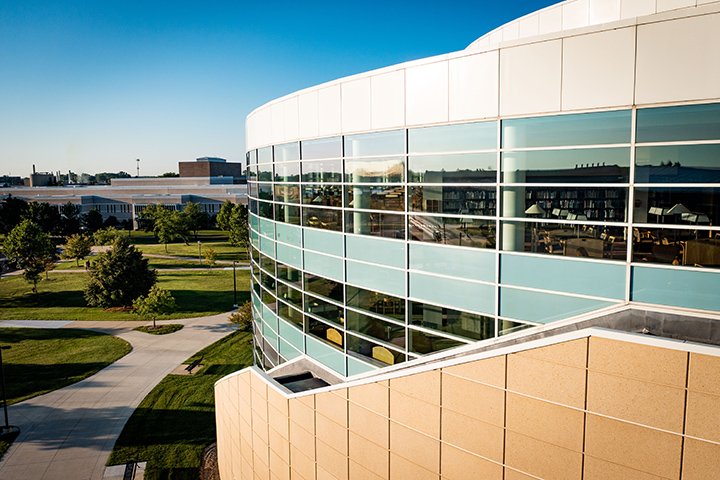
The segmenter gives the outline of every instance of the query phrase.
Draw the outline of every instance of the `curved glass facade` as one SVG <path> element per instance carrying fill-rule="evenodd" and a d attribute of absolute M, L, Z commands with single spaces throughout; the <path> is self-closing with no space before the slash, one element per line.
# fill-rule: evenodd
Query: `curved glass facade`
<path fill-rule="evenodd" d="M 638 302 L 706 310 L 720 310 L 720 274 L 720 208 L 720 103 L 569 114 L 412 128 L 331 137 L 264 147 L 247 153 L 252 259 L 253 299 L 258 363 L 269 368 L 305 353 L 345 377 L 460 345 L 483 340 L 621 303 Z"/>

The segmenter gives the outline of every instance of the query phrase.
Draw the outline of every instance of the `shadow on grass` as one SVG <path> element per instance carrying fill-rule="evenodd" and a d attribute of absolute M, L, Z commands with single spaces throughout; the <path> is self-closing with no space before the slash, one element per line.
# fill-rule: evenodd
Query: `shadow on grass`
<path fill-rule="evenodd" d="M 221 365 L 211 365 L 203 369 L 202 372 L 203 375 L 210 375 L 225 376 L 240 370 L 246 368 L 247 364 L 225 364 Z"/>
<path fill-rule="evenodd" d="M 206 312 L 210 310 L 216 310 L 220 311 L 231 310 L 233 303 L 233 291 L 181 290 L 169 290 L 175 299 L 178 311 L 189 312 Z M 251 298 L 248 291 L 237 291 L 237 298 L 240 305 Z"/>
<path fill-rule="evenodd" d="M 87 363 L 67 363 L 56 365 L 27 364 L 5 363 L 4 368 L 6 392 L 8 403 L 11 404 L 73 384 L 95 373 L 108 366 L 105 362 L 89 362 Z"/>
<path fill-rule="evenodd" d="M 68 328 L 66 329 L 43 329 L 21 328 L 6 328 L 0 327 L 0 344 L 17 343 L 28 340 L 45 340 L 49 338 L 56 339 L 76 339 L 100 337 L 105 334 L 89 330 Z"/>
<path fill-rule="evenodd" d="M 54 292 L 40 291 L 38 294 L 28 293 L 4 299 L 2 306 L 7 308 L 14 307 L 41 308 L 44 307 L 59 307 L 74 308 L 87 306 L 83 292 L 78 290 L 67 290 Z M 41 289 L 44 285 L 39 286 Z"/>

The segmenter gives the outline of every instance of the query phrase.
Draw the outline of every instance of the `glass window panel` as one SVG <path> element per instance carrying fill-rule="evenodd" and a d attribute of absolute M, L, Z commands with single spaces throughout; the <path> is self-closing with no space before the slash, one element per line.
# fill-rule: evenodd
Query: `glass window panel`
<path fill-rule="evenodd" d="M 268 146 L 269 147 L 264 147 L 257 150 L 258 163 L 272 163 L 273 159 L 272 154 L 272 147 Z"/>
<path fill-rule="evenodd" d="M 252 259 L 253 261 L 259 264 L 260 260 L 260 253 L 256 248 L 252 247 L 251 249 L 251 253 Z"/>
<path fill-rule="evenodd" d="M 358 375 L 369 372 L 375 370 L 374 366 L 355 358 L 355 357 L 348 355 L 347 358 L 347 371 L 348 376 Z"/>
<path fill-rule="evenodd" d="M 259 213 L 259 209 L 257 200 L 252 199 L 248 199 L 248 211 L 252 214 L 258 215 Z M 254 193 L 257 195 L 257 192 Z"/>
<path fill-rule="evenodd" d="M 296 160 L 300 160 L 300 147 L 299 142 L 293 142 L 274 146 L 274 162 L 283 162 Z"/>
<path fill-rule="evenodd" d="M 260 251 L 274 258 L 275 256 L 275 242 L 265 237 L 260 236 Z"/>
<path fill-rule="evenodd" d="M 302 353 L 296 349 L 292 347 L 290 343 L 285 341 L 282 337 L 279 340 L 279 352 L 282 357 L 281 358 L 280 363 L 285 363 L 285 361 L 289 361 L 302 355 Z M 286 360 L 282 360 L 283 356 Z"/>
<path fill-rule="evenodd" d="M 720 268 L 720 229 L 702 230 L 685 230 L 666 228 L 643 228 L 639 227 L 633 229 L 633 261 L 637 262 L 717 268 Z"/>
<path fill-rule="evenodd" d="M 404 270 L 392 269 L 370 264 L 360 263 L 348 260 L 346 262 L 346 274 L 348 282 L 370 289 L 375 289 L 384 291 L 396 296 L 400 297 L 405 295 L 406 274 Z"/>
<path fill-rule="evenodd" d="M 261 282 L 264 287 L 270 291 L 273 292 L 275 291 L 275 287 L 276 281 L 273 275 L 269 275 L 265 272 L 261 272 Z"/>
<path fill-rule="evenodd" d="M 401 154 L 405 153 L 405 130 L 397 130 L 393 131 L 379 132 L 356 135 L 346 136 L 344 142 L 345 147 L 344 152 L 346 157 L 375 156 Z"/>
<path fill-rule="evenodd" d="M 405 320 L 405 303 L 404 299 L 379 292 L 364 289 L 349 285 L 347 285 L 347 300 L 346 305 L 360 309 L 366 310 L 373 313 L 385 316 L 404 322 Z"/>
<path fill-rule="evenodd" d="M 720 139 L 720 104 L 694 105 L 638 109 L 637 114 L 637 127 L 636 142 L 652 142 Z"/>
<path fill-rule="evenodd" d="M 623 111 L 601 112 L 540 117 L 506 120 L 502 121 L 502 136 L 503 148 L 524 148 L 529 147 L 616 144 L 629 143 L 631 131 L 631 113 L 628 109 Z"/>
<path fill-rule="evenodd" d="M 300 189 L 299 185 L 295 184 L 290 185 L 274 185 L 274 198 L 281 202 L 290 203 L 300 203 L 299 193 Z"/>
<path fill-rule="evenodd" d="M 291 162 L 287 163 L 275 163 L 275 182 L 300 182 L 300 162 Z"/>
<path fill-rule="evenodd" d="M 718 225 L 720 221 L 720 188 L 635 188 L 635 197 L 634 222 L 641 223 L 675 224 L 688 225 Z"/>
<path fill-rule="evenodd" d="M 410 182 L 437 183 L 496 183 L 496 171 L 497 153 L 478 153 L 456 154 L 412 156 L 408 157 L 408 174 Z"/>
<path fill-rule="evenodd" d="M 279 243 L 276 243 L 276 255 L 278 260 L 297 267 L 300 268 L 302 265 L 302 249 L 293 247 Z"/>
<path fill-rule="evenodd" d="M 342 167 L 342 159 L 328 159 L 330 160 L 312 161 L 302 161 L 302 182 L 316 182 L 320 183 L 333 182 L 342 182 L 343 167 Z"/>
<path fill-rule="evenodd" d="M 304 226 L 328 230 L 338 231 L 342 231 L 342 212 L 339 210 L 335 210 L 316 208 L 312 208 L 304 207 L 302 211 L 303 219 L 302 223 Z"/>
<path fill-rule="evenodd" d="M 405 207 L 404 201 L 405 189 L 403 186 L 387 186 L 383 187 L 377 186 L 367 186 L 354 185 L 346 187 L 346 208 L 385 210 L 404 211 Z"/>
<path fill-rule="evenodd" d="M 290 286 L 283 283 L 277 282 L 277 292 L 278 298 L 298 307 L 298 308 L 302 309 L 302 292 Z"/>
<path fill-rule="evenodd" d="M 275 204 L 275 217 L 276 221 L 290 224 L 295 225 L 300 225 L 300 207 L 298 206 L 282 204 Z"/>
<path fill-rule="evenodd" d="M 626 221 L 626 208 L 627 188 L 573 187 L 527 186 L 529 187 L 503 187 L 503 217 L 549 218 L 560 218 L 570 220 L 585 220 L 619 222 Z"/>
<path fill-rule="evenodd" d="M 644 267 L 634 266 L 632 270 L 632 288 L 631 297 L 632 301 L 714 311 L 720 310 L 720 275 L 714 272 L 700 270 Z"/>
<path fill-rule="evenodd" d="M 439 304 L 454 308 L 489 314 L 494 314 L 495 308 L 495 287 L 487 284 L 471 283 L 465 280 L 433 276 L 421 273 L 411 272 L 409 278 L 410 297 L 429 303 Z"/>
<path fill-rule="evenodd" d="M 325 343 L 308 336 L 306 342 L 306 354 L 341 375 L 346 375 L 346 370 L 345 365 L 346 361 L 346 357 L 338 347 L 334 348 Z"/>
<path fill-rule="evenodd" d="M 258 194 L 258 186 L 256 182 L 254 181 L 248 181 L 247 186 L 248 192 L 248 196 L 250 197 L 257 198 Z"/>
<path fill-rule="evenodd" d="M 496 212 L 496 187 L 444 186 L 438 185 L 426 186 L 410 186 L 408 194 L 409 198 L 409 210 L 419 212 L 440 213 L 460 215 L 495 216 Z"/>
<path fill-rule="evenodd" d="M 422 153 L 467 151 L 497 149 L 497 122 L 483 122 L 481 123 L 473 123 L 409 129 L 408 134 L 408 147 L 410 153 Z"/>
<path fill-rule="evenodd" d="M 342 157 L 342 142 L 341 137 L 330 137 L 321 139 L 305 141 L 301 142 L 303 160 L 316 159 L 320 159 L 338 157 Z"/>
<path fill-rule="evenodd" d="M 577 224 L 567 224 L 524 222 L 502 222 L 502 249 L 509 251 L 527 252 L 574 257 L 586 257 L 600 259 L 606 259 L 625 260 L 627 251 L 626 232 L 625 227 L 617 227 Z"/>
<path fill-rule="evenodd" d="M 338 233 L 327 231 L 309 229 L 305 229 L 303 233 L 304 244 L 305 250 L 312 250 L 330 255 L 343 256 L 344 235 Z"/>
<path fill-rule="evenodd" d="M 303 316 L 301 312 L 279 302 L 278 306 L 279 314 L 280 315 L 287 310 L 291 310 L 295 313 L 288 314 L 295 318 L 299 318 L 299 321 L 295 320 L 290 320 L 286 321 L 280 320 L 278 322 L 279 335 L 290 344 L 299 350 L 303 351 L 304 338 L 303 331 Z M 287 320 L 287 316 L 283 318 Z"/>
<path fill-rule="evenodd" d="M 304 276 L 305 286 L 305 290 L 336 301 L 342 304 L 344 300 L 343 289 L 343 283 L 316 275 L 305 273 Z"/>
<path fill-rule="evenodd" d="M 397 157 L 393 158 L 377 158 L 357 160 L 345 159 L 345 182 L 380 183 L 395 183 L 402 182 L 404 178 L 405 157 Z"/>
<path fill-rule="evenodd" d="M 270 238 L 275 238 L 275 223 L 271 221 L 261 218 L 259 222 L 259 232 L 264 235 Z"/>
<path fill-rule="evenodd" d="M 273 168 L 272 164 L 258 164 L 258 180 L 260 181 L 271 182 L 273 178 Z"/>
<path fill-rule="evenodd" d="M 400 268 L 405 268 L 405 242 L 391 241 L 379 238 L 374 238 L 366 236 L 361 237 L 349 235 L 345 237 L 346 255 L 347 258 L 388 266 Z M 351 221 L 345 223 L 351 225 Z"/>
<path fill-rule="evenodd" d="M 248 179 L 248 181 L 255 181 L 257 180 L 258 172 L 257 165 L 255 164 L 251 164 L 247 169 L 246 171 Z"/>
<path fill-rule="evenodd" d="M 273 275 L 275 275 L 276 262 L 268 256 L 261 254 L 260 257 L 260 267 L 267 272 Z"/>
<path fill-rule="evenodd" d="M 263 289 L 261 292 L 261 299 L 262 303 L 266 305 L 270 310 L 274 312 L 276 308 L 276 298 L 270 293 L 266 290 Z"/>
<path fill-rule="evenodd" d="M 346 232 L 362 235 L 368 235 L 388 238 L 405 239 L 405 217 L 402 215 L 373 212 L 358 212 L 346 213 Z"/>
<path fill-rule="evenodd" d="M 274 208 L 272 203 L 262 201 L 258 201 L 258 213 L 261 217 L 270 219 L 274 218 L 273 212 Z"/>
<path fill-rule="evenodd" d="M 278 223 L 276 226 L 276 240 L 296 246 L 301 247 L 302 229 L 298 227 L 290 225 L 286 225 Z M 299 207 L 292 207 L 298 209 L 298 215 L 299 213 Z M 281 205 L 276 205 L 277 207 Z"/>
<path fill-rule="evenodd" d="M 343 325 L 344 321 L 342 307 L 337 306 L 319 298 L 305 294 L 304 296 L 305 304 L 305 311 L 314 315 L 333 322 L 339 325 Z"/>
<path fill-rule="evenodd" d="M 502 164 L 503 182 L 508 183 L 627 183 L 629 178 L 630 148 L 607 148 L 605 149 L 583 149 L 506 152 L 502 154 Z"/>
<path fill-rule="evenodd" d="M 509 334 L 528 328 L 532 327 L 535 325 L 512 321 L 508 320 L 498 319 L 499 331 L 500 336 Z"/>
<path fill-rule="evenodd" d="M 611 306 L 618 303 L 561 295 L 557 295 L 544 292 L 536 292 L 502 287 L 500 293 L 500 314 L 505 317 L 541 323 L 549 323 Z"/>
<path fill-rule="evenodd" d="M 635 178 L 636 183 L 720 183 L 720 144 L 710 145 L 681 145 L 642 147 L 636 147 L 636 161 Z"/>
<path fill-rule="evenodd" d="M 247 153 L 247 156 L 249 164 L 256 164 L 257 162 L 257 150 L 252 150 Z"/>
<path fill-rule="evenodd" d="M 464 278 L 495 282 L 495 251 L 472 249 L 448 249 L 440 246 L 416 243 L 410 243 L 409 261 L 410 269 Z"/>
<path fill-rule="evenodd" d="M 412 302 L 410 304 L 411 313 L 410 324 L 441 331 L 447 333 L 476 340 L 483 340 L 495 337 L 495 320 L 491 317 L 464 312 L 452 309 L 424 303 Z"/>
<path fill-rule="evenodd" d="M 342 207 L 342 186 L 338 185 L 303 185 L 302 190 L 302 200 L 303 204 L 315 206 L 327 206 Z"/>
<path fill-rule="evenodd" d="M 343 332 L 335 327 L 310 317 L 306 317 L 307 323 L 307 329 L 308 333 L 320 339 L 337 348 L 341 349 L 343 344 Z"/>
<path fill-rule="evenodd" d="M 416 241 L 440 244 L 462 246 L 478 248 L 489 248 L 494 249 L 496 244 L 496 221 L 472 218 L 410 215 L 408 219 L 409 231 L 409 238 Z"/>
<path fill-rule="evenodd" d="M 405 348 L 405 326 L 399 325 L 353 311 L 348 309 L 347 314 L 347 323 L 346 328 L 394 345 L 403 349 Z"/>
<path fill-rule="evenodd" d="M 273 188 L 272 184 L 266 183 L 259 183 L 258 186 L 258 198 L 262 200 L 266 200 L 271 201 L 273 200 Z"/>
<path fill-rule="evenodd" d="M 452 339 L 430 334 L 419 330 L 409 329 L 409 338 L 410 344 L 409 348 L 412 352 L 420 354 L 428 354 L 462 345 L 466 344 L 465 343 Z"/>
<path fill-rule="evenodd" d="M 290 266 L 281 263 L 277 263 L 277 278 L 295 285 L 298 287 L 301 287 L 302 276 L 301 275 L 301 271 Z"/>
<path fill-rule="evenodd" d="M 406 360 L 406 355 L 402 353 L 379 344 L 348 334 L 347 337 L 347 343 L 348 351 L 363 356 L 367 360 L 380 367 L 401 363 Z M 404 330 L 402 335 L 404 339 Z"/>

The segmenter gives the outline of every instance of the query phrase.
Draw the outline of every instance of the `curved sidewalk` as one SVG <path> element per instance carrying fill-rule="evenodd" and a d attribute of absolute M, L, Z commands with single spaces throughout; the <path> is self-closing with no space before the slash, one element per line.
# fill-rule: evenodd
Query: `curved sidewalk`
<path fill-rule="evenodd" d="M 124 425 L 140 402 L 158 382 L 194 353 L 234 331 L 234 327 L 227 323 L 227 313 L 213 316 L 182 320 L 174 320 L 169 323 L 183 323 L 185 328 L 172 334 L 159 336 L 132 331 L 139 322 L 70 322 L 62 328 L 89 328 L 110 333 L 126 340 L 133 346 L 132 352 L 89 378 L 72 385 L 9 407 L 10 423 L 21 427 L 21 433 L 0 463 L 0 480 L 87 480 L 102 479 L 107 459 Z"/>

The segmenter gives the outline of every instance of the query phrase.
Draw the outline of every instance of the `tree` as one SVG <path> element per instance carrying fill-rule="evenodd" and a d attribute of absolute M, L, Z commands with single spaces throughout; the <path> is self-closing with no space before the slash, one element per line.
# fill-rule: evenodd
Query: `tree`
<path fill-rule="evenodd" d="M 28 203 L 21 199 L 8 195 L 0 204 L 0 232 L 7 234 L 21 222 L 24 217 L 28 207 Z"/>
<path fill-rule="evenodd" d="M 203 253 L 205 260 L 206 265 L 210 268 L 214 267 L 216 263 L 216 258 L 217 258 L 215 250 L 211 247 L 206 247 Z"/>
<path fill-rule="evenodd" d="M 89 256 L 91 252 L 92 241 L 88 236 L 77 234 L 67 237 L 66 244 L 61 256 L 66 259 L 76 259 L 76 265 L 79 266 L 79 260 Z"/>
<path fill-rule="evenodd" d="M 24 216 L 37 225 L 45 232 L 51 234 L 60 232 L 61 222 L 61 216 L 57 207 L 49 205 L 48 203 L 42 202 L 30 202 Z"/>
<path fill-rule="evenodd" d="M 134 248 L 125 237 L 117 237 L 107 252 L 101 253 L 89 269 L 90 279 L 85 291 L 85 297 L 89 305 L 101 307 L 130 306 L 135 299 L 148 293 L 157 280 L 156 271 L 148 267 L 148 260 L 143 257 L 142 253 Z"/>
<path fill-rule="evenodd" d="M 103 227 L 103 218 L 101 213 L 96 209 L 92 209 L 82 216 L 82 222 L 87 231 L 92 234 L 98 230 Z"/>
<path fill-rule="evenodd" d="M 94 244 L 100 246 L 109 245 L 113 243 L 116 238 L 122 236 L 122 233 L 117 229 L 113 227 L 107 227 L 96 231 L 93 235 L 93 240 Z"/>
<path fill-rule="evenodd" d="M 166 172 L 160 175 L 161 178 L 170 177 L 177 177 L 181 176 L 177 173 L 175 172 Z"/>
<path fill-rule="evenodd" d="M 184 219 L 185 227 L 188 231 L 192 231 L 196 240 L 197 240 L 197 231 L 201 228 L 203 221 L 203 213 L 200 209 L 199 204 L 193 202 L 189 202 L 185 204 L 182 213 Z"/>
<path fill-rule="evenodd" d="M 4 252 L 8 259 L 24 270 L 23 275 L 26 281 L 33 284 L 32 291 L 37 294 L 37 283 L 42 272 L 46 271 L 46 265 L 55 259 L 55 247 L 50 238 L 38 225 L 29 220 L 25 219 L 16 226 L 8 235 L 4 243 Z"/>
<path fill-rule="evenodd" d="M 176 306 L 175 299 L 167 290 L 161 289 L 158 285 L 154 285 L 146 296 L 141 296 L 134 300 L 132 305 L 134 313 L 144 320 L 152 320 L 153 324 L 153 329 L 157 328 L 156 323 L 157 318 L 162 315 L 166 315 L 173 312 Z"/>
<path fill-rule="evenodd" d="M 220 228 L 228 233 L 230 243 L 235 246 L 240 246 L 246 248 L 249 246 L 248 214 L 247 207 L 244 205 L 231 203 L 230 201 L 226 201 L 222 206 L 217 216 L 217 223 Z"/>
<path fill-rule="evenodd" d="M 61 225 L 60 231 L 63 235 L 68 236 L 74 234 L 79 233 L 81 224 L 81 207 L 68 202 L 64 205 L 60 207 Z"/>
<path fill-rule="evenodd" d="M 252 331 L 252 307 L 251 302 L 247 301 L 241 305 L 236 312 L 231 313 L 229 316 L 229 322 L 237 324 L 240 331 Z"/>

